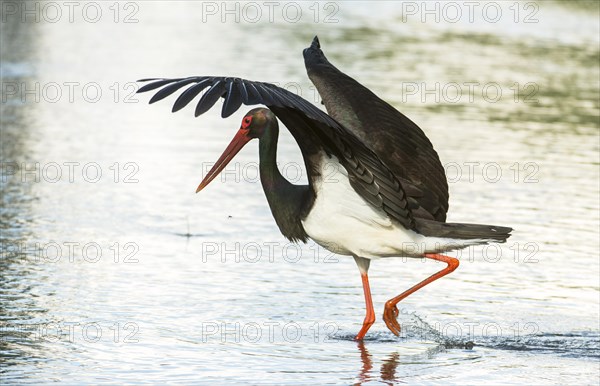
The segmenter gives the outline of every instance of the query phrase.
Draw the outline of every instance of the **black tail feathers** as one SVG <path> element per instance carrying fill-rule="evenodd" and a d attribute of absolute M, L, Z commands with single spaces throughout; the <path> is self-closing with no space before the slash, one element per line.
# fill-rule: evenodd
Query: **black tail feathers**
<path fill-rule="evenodd" d="M 477 224 L 449 223 L 444 223 L 430 220 L 416 219 L 416 223 L 419 233 L 429 237 L 435 237 L 461 239 L 481 239 L 493 241 L 501 243 L 505 242 L 510 236 L 513 229 L 509 227 L 498 226 Z"/>

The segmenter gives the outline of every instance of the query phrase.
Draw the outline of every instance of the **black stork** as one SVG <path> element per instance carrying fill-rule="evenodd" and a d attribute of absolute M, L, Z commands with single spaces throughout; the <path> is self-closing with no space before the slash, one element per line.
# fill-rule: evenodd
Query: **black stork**
<path fill-rule="evenodd" d="M 447 263 L 446 267 L 385 303 L 383 319 L 393 334 L 399 335 L 397 303 L 417 290 L 455 270 L 459 264 L 458 260 L 440 253 L 490 242 L 505 242 L 513 229 L 507 227 L 446 222 L 449 195 L 445 173 L 436 151 L 424 133 L 415 123 L 353 79 L 340 71 L 327 60 L 320 47 L 318 37 L 303 52 L 308 76 L 319 92 L 327 113 L 295 94 L 273 84 L 230 77 L 200 76 L 174 79 L 158 78 L 139 80 L 146 83 L 138 92 L 160 89 L 151 99 L 150 104 L 158 101 L 187 86 L 175 101 L 172 111 L 176 112 L 187 105 L 205 89 L 195 108 L 196 117 L 208 111 L 220 98 L 224 98 L 221 116 L 226 119 L 243 105 L 264 105 L 268 108 L 254 108 L 243 117 L 239 131 L 197 188 L 196 193 L 207 186 L 249 141 L 259 138 L 260 179 L 273 216 L 282 234 L 289 240 L 306 242 L 309 238 L 332 252 L 353 257 L 360 271 L 366 304 L 366 317 L 356 339 L 361 341 L 375 320 L 367 272 L 372 259 L 399 256 L 431 259 Z M 279 129 L 278 118 L 294 137 L 302 153 L 308 177 L 308 185 L 295 185 L 285 179 L 276 166 L 277 146 Z"/>

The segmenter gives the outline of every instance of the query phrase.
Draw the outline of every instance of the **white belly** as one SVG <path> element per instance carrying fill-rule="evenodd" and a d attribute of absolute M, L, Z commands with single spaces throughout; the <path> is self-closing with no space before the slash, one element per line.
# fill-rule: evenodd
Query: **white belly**
<path fill-rule="evenodd" d="M 321 246 L 337 254 L 358 256 L 370 259 L 379 257 L 402 256 L 419 257 L 426 253 L 433 253 L 461 248 L 482 242 L 478 240 L 462 240 L 443 238 L 427 237 L 402 227 L 399 223 L 392 221 L 384 211 L 370 205 L 351 187 L 346 170 L 335 157 L 330 158 L 324 155 L 321 172 L 322 178 L 315 184 L 316 199 L 310 213 L 302 223 L 307 234 Z"/>

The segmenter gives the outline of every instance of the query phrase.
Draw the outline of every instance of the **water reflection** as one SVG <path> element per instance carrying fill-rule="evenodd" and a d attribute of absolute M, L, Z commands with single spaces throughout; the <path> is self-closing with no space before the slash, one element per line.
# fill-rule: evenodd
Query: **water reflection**
<path fill-rule="evenodd" d="M 381 379 L 385 381 L 395 382 L 397 380 L 396 373 L 396 369 L 399 363 L 400 354 L 397 351 L 390 354 L 384 361 L 381 367 Z"/>
<path fill-rule="evenodd" d="M 363 341 L 360 341 L 356 343 L 360 353 L 361 365 L 361 369 L 359 375 L 358 374 L 359 381 L 356 385 L 360 385 L 364 382 L 367 382 L 371 380 L 371 371 L 373 366 L 372 362 L 372 358 L 371 354 L 367 350 Z"/>
<path fill-rule="evenodd" d="M 379 372 L 379 377 L 372 373 L 373 365 L 373 360 L 371 355 L 365 345 L 364 341 L 360 341 L 356 343 L 360 353 L 361 365 L 361 370 L 357 377 L 359 381 L 354 384 L 357 385 L 361 385 L 364 383 L 368 383 L 376 379 L 380 379 L 389 385 L 397 384 L 398 379 L 396 373 L 397 368 L 400 362 L 400 355 L 398 351 L 391 352 L 382 362 Z"/>

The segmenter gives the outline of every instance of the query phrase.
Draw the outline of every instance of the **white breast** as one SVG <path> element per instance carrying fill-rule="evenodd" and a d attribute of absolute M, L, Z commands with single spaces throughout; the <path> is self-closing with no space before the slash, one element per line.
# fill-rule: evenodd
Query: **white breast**
<path fill-rule="evenodd" d="M 427 237 L 402 227 L 399 223 L 392 221 L 384 211 L 369 204 L 351 187 L 346 169 L 341 165 L 336 157 L 322 154 L 321 178 L 315 183 L 316 199 L 310 213 L 302 223 L 307 234 L 321 246 L 335 253 L 346 255 L 354 255 L 370 259 L 382 257 L 399 256 L 419 257 L 426 253 L 432 253 L 463 248 L 469 245 L 480 244 L 482 240 L 462 240 L 431 237 Z"/>

